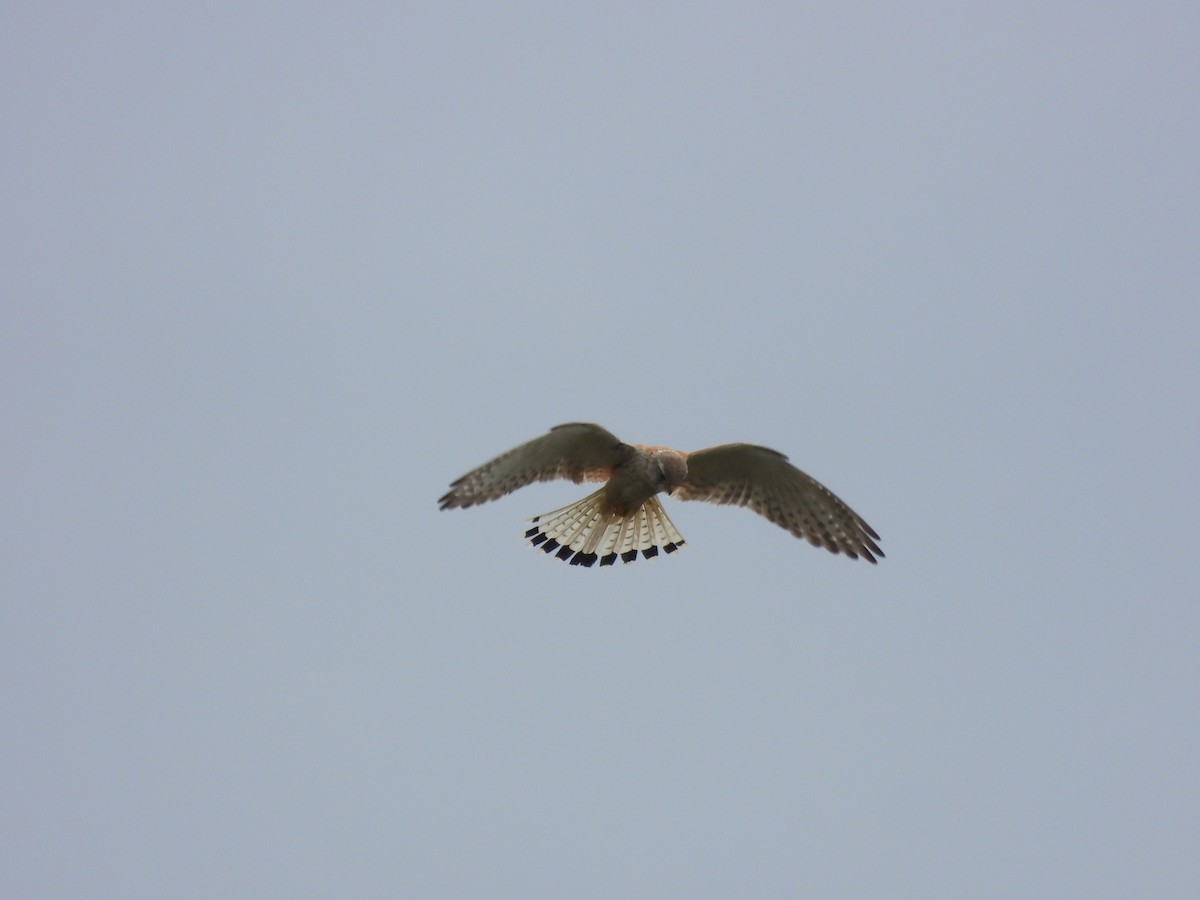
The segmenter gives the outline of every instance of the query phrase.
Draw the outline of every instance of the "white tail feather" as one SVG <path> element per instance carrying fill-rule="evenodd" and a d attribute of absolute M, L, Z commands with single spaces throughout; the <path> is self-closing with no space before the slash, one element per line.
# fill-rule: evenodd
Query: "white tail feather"
<path fill-rule="evenodd" d="M 613 564 L 619 556 L 626 563 L 636 560 L 639 549 L 645 559 L 657 556 L 660 550 L 669 555 L 685 543 L 656 497 L 652 497 L 636 510 L 624 517 L 602 511 L 602 489 L 566 507 L 534 517 L 530 522 L 534 525 L 525 535 L 535 547 L 576 565 L 591 566 L 599 559 L 601 566 Z"/>

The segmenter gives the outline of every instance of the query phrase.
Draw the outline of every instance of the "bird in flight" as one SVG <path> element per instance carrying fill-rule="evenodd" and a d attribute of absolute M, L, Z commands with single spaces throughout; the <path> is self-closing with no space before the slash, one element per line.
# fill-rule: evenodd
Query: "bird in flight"
<path fill-rule="evenodd" d="M 876 542 L 880 535 L 831 491 L 789 463 L 786 456 L 769 448 L 743 443 L 728 444 L 688 453 L 664 447 L 627 444 L 597 424 L 571 423 L 558 426 L 463 475 L 439 501 L 440 509 L 465 508 L 493 500 L 534 482 L 562 479 L 605 483 L 599 490 L 561 509 L 535 516 L 525 536 L 532 545 L 573 565 L 612 565 L 619 557 L 625 564 L 636 559 L 640 550 L 644 559 L 674 552 L 685 543 L 656 496 L 663 491 L 679 499 L 745 506 L 813 545 L 874 563 L 885 555 Z"/>

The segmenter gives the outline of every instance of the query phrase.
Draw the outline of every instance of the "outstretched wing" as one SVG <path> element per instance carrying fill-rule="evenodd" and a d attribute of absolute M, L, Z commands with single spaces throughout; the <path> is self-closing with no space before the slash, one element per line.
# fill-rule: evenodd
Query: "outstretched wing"
<path fill-rule="evenodd" d="M 861 557 L 873 563 L 885 556 L 876 542 L 880 537 L 868 524 L 827 488 L 789 463 L 786 456 L 768 448 L 740 443 L 718 446 L 691 453 L 687 458 L 688 478 L 672 493 L 675 498 L 746 506 L 797 536 L 834 553 L 844 553 L 853 558 Z"/>
<path fill-rule="evenodd" d="M 515 448 L 466 474 L 451 484 L 451 490 L 438 501 L 441 509 L 467 507 L 493 500 L 534 482 L 568 478 L 575 482 L 607 480 L 615 467 L 635 451 L 604 428 L 589 423 L 571 423 L 558 426 L 545 435 Z"/>

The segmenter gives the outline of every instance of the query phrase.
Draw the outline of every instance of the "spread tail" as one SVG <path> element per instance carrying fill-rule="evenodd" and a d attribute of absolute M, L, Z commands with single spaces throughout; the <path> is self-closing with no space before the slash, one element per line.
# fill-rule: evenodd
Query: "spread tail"
<path fill-rule="evenodd" d="M 534 525 L 524 534 L 533 546 L 575 565 L 592 566 L 599 560 L 601 566 L 612 565 L 619 557 L 624 563 L 632 562 L 641 550 L 644 559 L 657 556 L 660 550 L 668 555 L 684 545 L 684 540 L 668 517 L 657 497 L 652 497 L 636 510 L 625 516 L 602 512 L 602 489 L 564 508 L 534 517 L 530 522 Z"/>

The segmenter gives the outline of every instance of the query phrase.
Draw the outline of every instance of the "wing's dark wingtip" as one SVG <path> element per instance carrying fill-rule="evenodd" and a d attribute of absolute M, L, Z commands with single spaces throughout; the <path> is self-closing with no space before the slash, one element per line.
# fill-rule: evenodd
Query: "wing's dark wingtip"
<path fill-rule="evenodd" d="M 873 565 L 877 565 L 879 559 L 887 558 L 882 550 L 872 542 L 865 543 L 855 547 L 847 547 L 841 548 L 851 559 L 863 559 Z M 839 552 L 835 548 L 834 553 Z"/>

